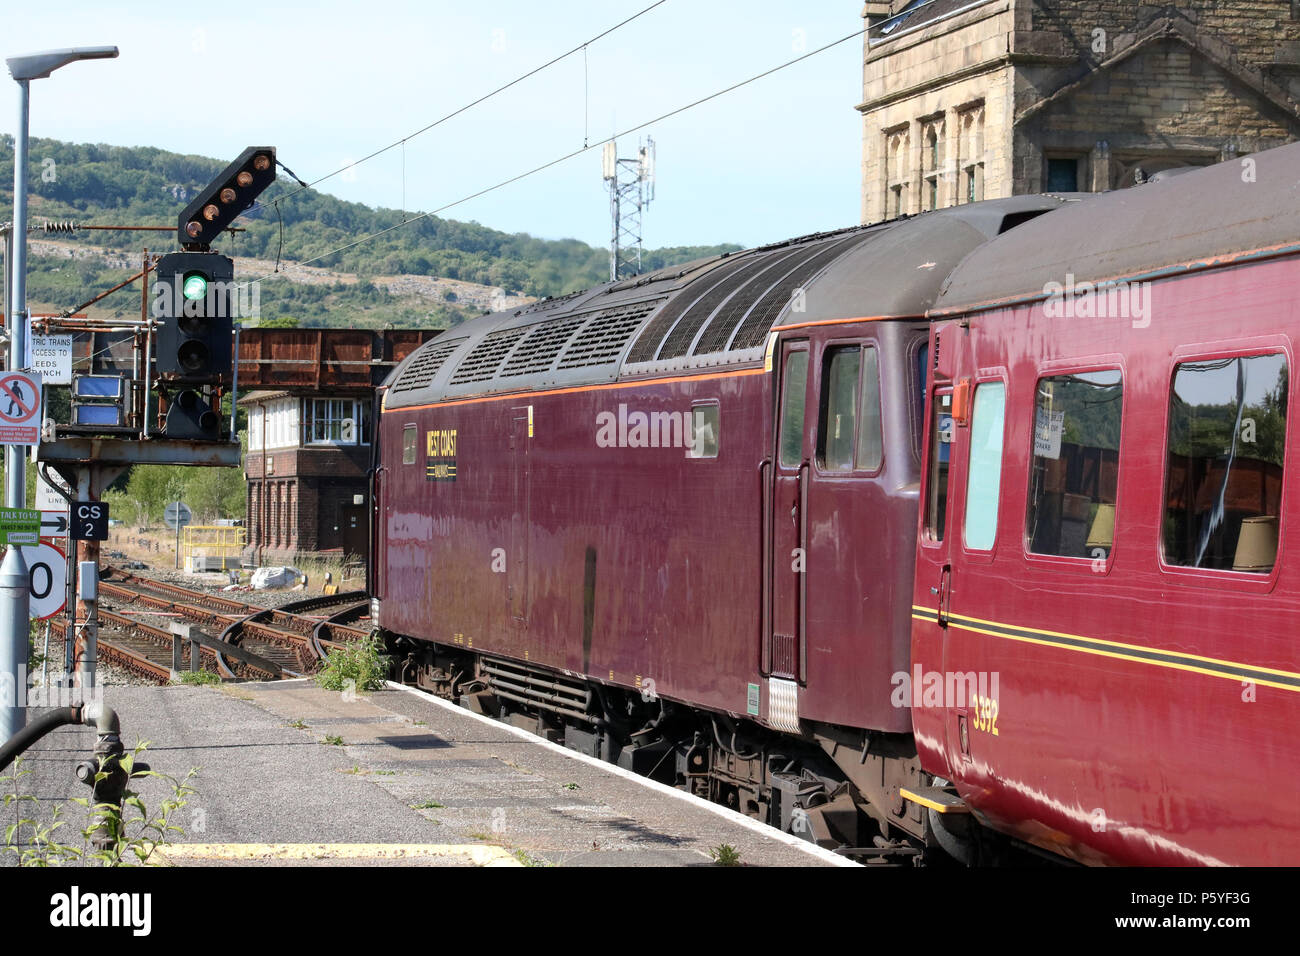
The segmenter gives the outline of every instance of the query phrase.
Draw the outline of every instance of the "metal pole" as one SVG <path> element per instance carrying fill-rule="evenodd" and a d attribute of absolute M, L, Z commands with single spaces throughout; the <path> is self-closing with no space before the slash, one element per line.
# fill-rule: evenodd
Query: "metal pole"
<path fill-rule="evenodd" d="M 19 80 L 18 128 L 14 151 L 14 213 L 12 230 L 16 238 L 12 243 L 12 258 L 10 298 L 7 320 L 10 339 L 8 370 L 15 371 L 25 367 L 26 323 L 26 275 L 29 108 L 29 81 Z M 25 504 L 25 449 L 8 444 L 5 453 L 6 478 L 5 505 L 11 508 L 23 508 Z"/>
<path fill-rule="evenodd" d="M 30 585 L 28 568 L 18 546 L 9 546 L 0 565 L 0 712 L 3 716 L 3 723 L 0 727 L 0 739 L 9 740 L 26 725 L 26 668 L 28 660 L 28 632 Z"/>
<path fill-rule="evenodd" d="M 181 564 L 180 558 L 181 516 L 180 503 L 178 500 L 175 512 L 176 516 L 175 527 L 176 568 L 180 570 Z"/>
<path fill-rule="evenodd" d="M 3 718 L 0 734 L 6 740 L 22 729 L 26 722 L 26 669 L 28 658 L 30 585 L 28 568 L 18 546 L 9 546 L 0 567 L 0 685 L 0 706 Z M 25 275 L 27 213 L 27 166 L 29 115 L 29 81 L 19 81 L 18 131 L 15 138 L 14 217 L 11 232 L 17 234 L 17 241 L 11 241 L 6 264 L 9 274 L 7 322 L 10 339 L 7 369 L 13 372 L 25 365 L 26 284 Z M 5 445 L 5 506 L 22 509 L 25 505 L 25 447 Z"/>

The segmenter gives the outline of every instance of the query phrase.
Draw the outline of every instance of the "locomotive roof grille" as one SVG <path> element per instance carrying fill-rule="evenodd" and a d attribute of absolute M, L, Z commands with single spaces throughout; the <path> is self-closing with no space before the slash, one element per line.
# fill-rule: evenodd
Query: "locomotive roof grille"
<path fill-rule="evenodd" d="M 501 373 L 501 377 L 512 377 L 550 370 L 555 359 L 572 337 L 585 322 L 585 315 L 552 322 L 544 322 L 534 326 L 527 336 L 511 354 Z"/>
<path fill-rule="evenodd" d="M 561 358 L 557 367 L 563 369 L 606 364 L 615 361 L 634 332 L 640 327 L 642 320 L 654 310 L 656 303 L 652 302 L 617 307 L 597 314 L 571 342 Z"/>
<path fill-rule="evenodd" d="M 737 325 L 758 297 L 754 290 L 761 284 L 760 292 L 766 290 L 773 275 L 779 275 L 782 265 L 793 260 L 801 250 L 784 250 L 752 264 L 757 268 L 738 270 L 725 282 L 719 283 L 699 305 L 714 314 L 701 336 L 691 354 L 700 355 L 724 350 Z M 686 354 L 683 350 L 676 355 Z"/>
<path fill-rule="evenodd" d="M 529 329 L 527 326 L 497 331 L 489 334 L 477 345 L 456 370 L 450 381 L 452 385 L 490 381 L 495 376 L 498 368 L 509 351 Z"/>
<path fill-rule="evenodd" d="M 446 340 L 439 338 L 427 350 L 416 356 L 392 388 L 393 392 L 409 391 L 425 387 L 431 383 L 439 370 L 450 355 L 458 349 L 460 345 L 466 341 L 466 335 L 452 339 Z"/>
<path fill-rule="evenodd" d="M 730 349 L 748 349 L 762 344 L 776 319 L 790 302 L 796 290 L 807 284 L 832 261 L 851 248 L 869 237 L 871 233 L 861 233 L 814 249 L 777 284 L 768 291 L 751 310 L 739 327 L 729 346 Z"/>
<path fill-rule="evenodd" d="M 721 275 L 717 281 L 690 304 L 681 319 L 667 336 L 656 357 L 661 360 L 683 356 L 689 353 L 691 345 L 700 329 L 718 307 L 758 272 L 770 265 L 774 258 L 783 258 L 793 254 L 789 249 L 776 252 L 761 253 L 745 261 L 738 262 Z"/>

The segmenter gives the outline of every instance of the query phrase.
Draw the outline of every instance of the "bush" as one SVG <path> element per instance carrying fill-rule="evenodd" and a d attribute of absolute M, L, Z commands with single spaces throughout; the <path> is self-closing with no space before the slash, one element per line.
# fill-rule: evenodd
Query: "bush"
<path fill-rule="evenodd" d="M 342 691 L 370 691 L 383 689 L 388 671 L 388 659 L 382 653 L 382 644 L 375 636 L 333 649 L 328 653 L 315 679 L 318 685 L 324 689 Z"/>

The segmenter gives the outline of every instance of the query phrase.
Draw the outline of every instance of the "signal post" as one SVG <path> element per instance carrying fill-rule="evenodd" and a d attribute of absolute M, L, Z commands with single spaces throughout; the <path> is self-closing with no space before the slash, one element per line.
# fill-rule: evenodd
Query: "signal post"
<path fill-rule="evenodd" d="M 72 376 L 72 421 L 66 424 L 45 421 L 35 458 L 51 485 L 69 497 L 69 507 L 100 502 L 103 492 L 132 464 L 165 464 L 216 467 L 239 467 L 241 452 L 233 420 L 221 416 L 222 397 L 236 388 L 234 363 L 240 296 L 231 259 L 209 247 L 275 178 L 275 148 L 251 146 L 213 180 L 177 218 L 177 240 L 182 249 L 143 265 L 142 316 L 138 322 L 42 319 L 45 331 L 88 331 L 133 339 L 132 375 L 95 374 L 93 369 Z M 69 616 L 76 642 L 68 641 L 67 672 L 86 684 L 93 682 L 97 579 L 100 547 L 98 539 L 69 534 Z M 63 481 L 49 481 L 51 471 Z"/>

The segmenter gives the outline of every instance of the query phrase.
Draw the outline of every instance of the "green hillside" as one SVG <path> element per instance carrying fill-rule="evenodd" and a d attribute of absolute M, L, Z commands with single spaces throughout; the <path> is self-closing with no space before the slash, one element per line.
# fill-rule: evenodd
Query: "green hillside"
<path fill-rule="evenodd" d="M 502 232 L 479 225 L 431 216 L 311 264 L 347 275 L 309 282 L 279 279 L 261 284 L 261 309 L 272 324 L 434 326 L 451 324 L 482 311 L 448 290 L 432 302 L 428 296 L 396 294 L 371 280 L 381 276 L 429 276 L 503 288 L 507 294 L 534 297 L 559 294 L 603 282 L 608 276 L 608 251 L 574 240 L 549 240 Z M 31 142 L 31 222 L 71 219 L 90 224 L 171 225 L 186 203 L 225 166 L 222 161 L 149 148 L 78 144 L 35 138 Z M 221 248 L 232 256 L 292 262 L 313 258 L 361 236 L 398 224 L 404 215 L 398 210 L 369 208 L 309 189 L 276 205 L 275 199 L 299 188 L 283 176 L 236 225 L 246 228 Z M 129 276 L 125 263 L 137 263 L 143 246 L 156 252 L 174 249 L 174 237 L 163 233 L 84 232 L 49 236 L 54 240 L 121 252 L 123 262 L 113 264 L 103 255 L 40 254 L 30 256 L 29 299 L 33 306 L 71 307 Z M 648 250 L 642 255 L 647 270 L 741 247 L 729 245 Z M 13 169 L 12 137 L 0 138 L 0 222 L 11 217 Z M 127 313 L 139 307 L 139 297 L 124 291 L 106 302 L 110 312 Z"/>

